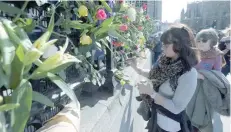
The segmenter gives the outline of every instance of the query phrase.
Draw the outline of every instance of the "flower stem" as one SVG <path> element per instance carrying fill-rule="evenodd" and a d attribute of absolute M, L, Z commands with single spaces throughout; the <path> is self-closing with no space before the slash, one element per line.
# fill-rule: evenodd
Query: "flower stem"
<path fill-rule="evenodd" d="M 13 22 L 16 22 L 17 20 L 25 9 L 27 7 L 29 0 L 26 0 L 24 3 L 22 8 L 21 9 L 21 13 L 20 11 L 14 19 Z"/>

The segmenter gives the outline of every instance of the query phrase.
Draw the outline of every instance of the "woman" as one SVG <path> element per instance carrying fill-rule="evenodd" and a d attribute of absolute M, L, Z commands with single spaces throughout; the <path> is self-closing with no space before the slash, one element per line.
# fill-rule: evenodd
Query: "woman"
<path fill-rule="evenodd" d="M 152 68 L 150 72 L 141 69 L 133 66 L 135 70 L 144 76 L 148 75 L 150 80 L 152 81 L 154 91 L 150 92 L 150 90 L 145 90 L 145 86 L 139 89 L 142 99 L 149 104 L 152 104 L 152 112 L 156 111 L 156 118 L 157 130 L 154 126 L 156 121 L 152 119 L 153 122 L 150 123 L 152 116 L 149 120 L 148 126 L 149 132 L 167 132 L 165 131 L 174 132 L 183 132 L 182 123 L 181 121 L 177 121 L 177 119 L 173 119 L 173 117 L 181 118 L 181 113 L 183 113 L 187 105 L 191 99 L 195 91 L 197 83 L 197 72 L 195 68 L 193 68 L 198 62 L 198 58 L 197 54 L 194 50 L 195 43 L 193 33 L 189 28 L 182 24 L 178 24 L 173 26 L 162 34 L 161 38 L 161 42 L 163 43 L 163 54 L 158 61 L 158 64 Z M 161 109 L 154 110 L 158 107 Z M 151 99 L 148 98 L 151 97 Z"/>

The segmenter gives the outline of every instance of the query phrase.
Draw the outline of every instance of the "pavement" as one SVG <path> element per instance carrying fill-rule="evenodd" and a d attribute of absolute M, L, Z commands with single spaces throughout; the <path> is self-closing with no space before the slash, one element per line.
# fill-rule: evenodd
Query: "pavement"
<path fill-rule="evenodd" d="M 219 128 L 213 131 L 215 132 L 231 132 L 230 129 L 231 131 L 231 118 L 229 117 L 222 116 L 216 115 L 215 118 L 221 119 L 221 122 L 217 121 L 218 122 L 213 122 L 215 123 L 215 127 L 213 128 Z M 133 130 L 133 132 L 147 132 L 147 130 L 145 130 L 146 124 L 148 122 L 142 121 L 141 117 L 142 118 L 141 116 L 137 114 L 135 118 L 136 119 L 138 119 L 136 120 L 140 122 L 134 122 L 134 125 L 139 125 L 140 127 Z M 151 65 L 151 59 L 147 59 L 145 65 L 142 67 L 145 69 L 150 69 Z M 231 76 L 230 73 L 227 77 L 227 78 L 231 83 Z M 147 56 L 151 55 L 149 54 L 151 53 L 147 53 Z M 149 58 L 151 57 L 146 57 Z M 143 61 L 145 60 L 140 60 Z M 221 128 L 223 129 L 220 129 Z"/>

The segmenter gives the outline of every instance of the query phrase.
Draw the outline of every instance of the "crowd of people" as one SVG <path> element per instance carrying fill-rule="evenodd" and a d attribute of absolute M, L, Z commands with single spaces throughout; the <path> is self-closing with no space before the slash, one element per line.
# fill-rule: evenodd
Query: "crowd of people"
<path fill-rule="evenodd" d="M 230 116 L 230 82 L 225 78 L 230 72 L 230 36 L 227 35 L 220 38 L 216 30 L 211 28 L 202 30 L 195 35 L 190 28 L 182 24 L 171 25 L 171 27 L 161 34 L 156 36 L 154 41 L 149 41 L 155 45 L 153 51 L 153 65 L 150 72 L 138 67 L 135 62 L 131 65 L 139 74 L 147 77 L 148 81 L 138 83 L 138 89 L 141 95 L 136 99 L 141 102 L 140 106 L 137 111 L 148 123 L 146 129 L 150 132 L 223 132 L 221 128 L 215 128 L 214 123 L 222 123 L 219 115 Z"/>

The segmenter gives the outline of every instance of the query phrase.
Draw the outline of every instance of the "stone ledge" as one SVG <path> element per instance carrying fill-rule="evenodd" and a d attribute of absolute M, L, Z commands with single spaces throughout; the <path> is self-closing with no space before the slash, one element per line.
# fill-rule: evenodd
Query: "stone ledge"
<path fill-rule="evenodd" d="M 96 93 L 91 97 L 83 99 L 80 99 L 81 106 L 82 106 L 81 110 L 81 114 L 80 131 L 83 132 L 140 132 L 144 130 L 145 123 L 144 122 L 142 118 L 140 118 L 139 114 L 138 116 L 136 111 L 140 103 L 136 101 L 135 98 L 138 94 L 138 90 L 132 87 L 133 86 L 140 80 L 140 77 L 143 78 L 136 73 L 133 68 L 129 67 L 126 67 L 123 71 L 124 75 L 125 75 L 129 76 L 130 84 L 125 86 L 125 93 L 124 97 L 121 93 L 121 89 L 117 90 L 120 86 L 117 85 L 115 89 L 116 90 L 114 96 L 111 96 L 107 93 L 98 92 Z M 150 56 L 150 51 L 146 49 L 145 53 L 149 58 Z M 147 63 L 149 64 L 151 61 Z"/>
<path fill-rule="evenodd" d="M 130 94 L 127 89 L 126 91 L 126 95 L 124 96 L 121 95 L 120 90 L 116 90 L 116 93 L 115 92 L 114 96 L 108 97 L 111 95 L 108 93 L 98 92 L 96 93 L 91 97 L 83 99 L 80 99 L 81 109 L 81 119 L 80 128 L 81 132 L 108 132 L 112 124 L 111 124 L 118 114 L 123 106 L 127 103 L 128 98 Z M 130 88 L 132 87 L 127 87 Z"/>

